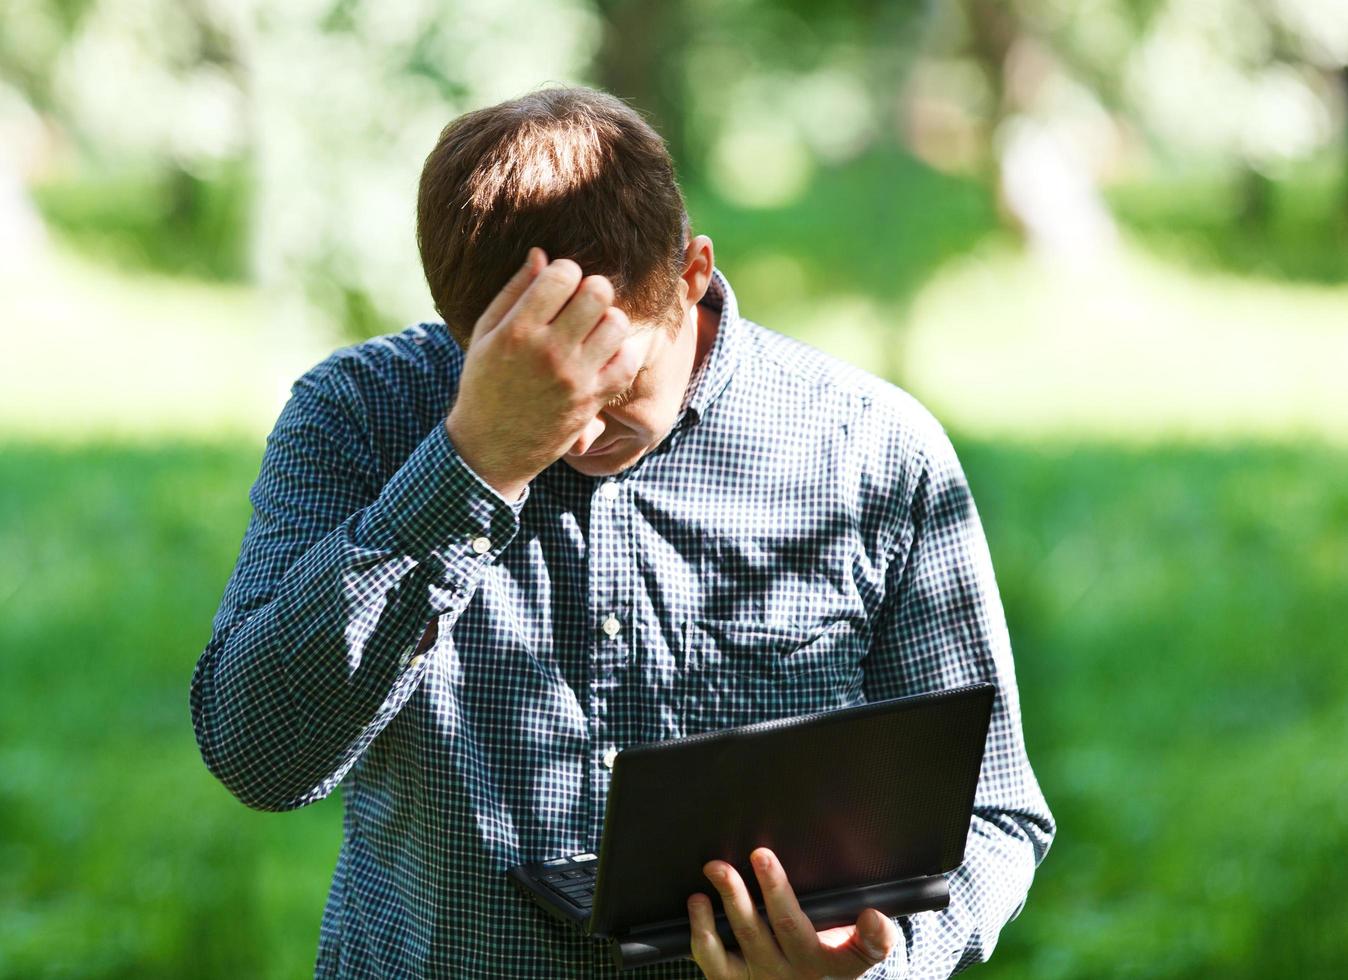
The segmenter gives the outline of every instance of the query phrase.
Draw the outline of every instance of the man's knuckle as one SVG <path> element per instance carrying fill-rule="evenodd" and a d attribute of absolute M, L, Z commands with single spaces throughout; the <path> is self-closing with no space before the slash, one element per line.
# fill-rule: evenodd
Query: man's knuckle
<path fill-rule="evenodd" d="M 641 354 L 639 352 L 620 347 L 614 360 L 613 371 L 624 379 L 624 387 L 632 383 L 642 366 Z M 718 893 L 724 897 L 729 898 L 733 897 L 734 892 L 728 889 L 718 889 Z"/>
<path fill-rule="evenodd" d="M 498 330 L 494 331 L 489 340 L 505 357 L 510 358 L 518 357 L 529 349 L 535 343 L 531 336 L 518 327 L 518 321 L 505 321 Z"/>
<path fill-rule="evenodd" d="M 795 937 L 804 933 L 799 920 L 788 914 L 782 913 L 771 917 L 770 924 L 775 935 L 786 937 Z"/>
<path fill-rule="evenodd" d="M 731 926 L 732 932 L 742 948 L 751 944 L 757 937 L 757 930 L 750 925 L 742 922 L 732 921 Z"/>
<path fill-rule="evenodd" d="M 578 282 L 583 274 L 579 264 L 570 258 L 558 258 L 553 261 L 543 273 L 553 278 L 562 281 Z"/>
<path fill-rule="evenodd" d="M 582 282 L 581 287 L 584 292 L 606 304 L 611 303 L 613 296 L 613 287 L 607 278 L 601 275 L 592 275 L 586 277 Z"/>
<path fill-rule="evenodd" d="M 570 359 L 565 352 L 550 344 L 542 349 L 540 356 L 544 370 L 562 384 L 569 387 L 571 382 L 570 371 L 571 366 Z"/>

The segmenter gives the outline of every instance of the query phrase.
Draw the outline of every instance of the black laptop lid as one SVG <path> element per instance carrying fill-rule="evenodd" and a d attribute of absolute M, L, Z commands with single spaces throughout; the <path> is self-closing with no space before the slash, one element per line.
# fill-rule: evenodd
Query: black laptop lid
<path fill-rule="evenodd" d="M 756 903 L 762 898 L 747 857 L 756 846 L 768 846 L 779 856 L 797 894 L 949 872 L 962 862 L 995 690 L 989 683 L 884 701 L 626 748 L 616 759 L 607 803 L 596 896 L 589 932 L 616 936 L 637 925 L 687 918 L 686 897 L 694 892 L 713 893 L 700 868 L 712 857 L 727 861 L 738 869 Z"/>

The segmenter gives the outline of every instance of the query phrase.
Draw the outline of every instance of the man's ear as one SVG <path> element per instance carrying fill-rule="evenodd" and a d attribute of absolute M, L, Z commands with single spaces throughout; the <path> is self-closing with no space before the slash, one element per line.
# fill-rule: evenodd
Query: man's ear
<path fill-rule="evenodd" d="M 714 253 L 712 240 L 707 235 L 697 235 L 689 243 L 685 252 L 684 269 L 682 274 L 684 301 L 690 307 L 698 303 L 708 290 L 714 267 Z"/>

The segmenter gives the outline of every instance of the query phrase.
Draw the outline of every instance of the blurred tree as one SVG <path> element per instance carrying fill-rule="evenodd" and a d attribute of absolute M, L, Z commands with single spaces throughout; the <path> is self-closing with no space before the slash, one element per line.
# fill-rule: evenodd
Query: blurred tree
<path fill-rule="evenodd" d="M 1231 174 L 1240 192 L 1226 220 L 1242 214 L 1249 234 L 1265 235 L 1277 209 L 1275 189 L 1294 163 L 1332 153 L 1342 174 L 1333 210 L 1348 228 L 1348 4 L 1343 0 L 957 0 L 514 0 L 459 0 L 450 10 L 424 1 L 388 6 L 368 0 L 312 0 L 284 6 L 222 0 L 23 0 L 0 12 L 0 106 L 15 126 L 47 132 L 21 166 L 0 157 L 4 187 L 34 186 L 46 221 L 126 259 L 213 277 L 245 277 L 297 293 L 338 319 L 349 336 L 363 336 L 428 311 L 413 242 L 411 201 L 420 164 L 441 126 L 463 111 L 557 80 L 589 80 L 632 101 L 667 138 L 685 184 L 707 189 L 737 208 L 767 210 L 795 207 L 820 171 L 905 142 L 939 169 L 975 175 L 998 190 L 1005 219 L 1030 239 L 1078 254 L 1109 240 L 1112 227 L 1099 187 L 1147 167 Z"/>
<path fill-rule="evenodd" d="M 603 25 L 602 41 L 595 56 L 593 71 L 596 85 L 626 100 L 643 113 L 665 139 L 682 180 L 696 180 L 697 161 L 689 155 L 685 106 L 686 94 L 682 72 L 695 28 L 684 0 L 594 0 Z"/>
<path fill-rule="evenodd" d="M 251 150 L 245 93 L 241 24 L 230 7 L 201 0 L 173 4 L 127 0 L 58 0 L 7 6 L 0 36 L 0 81 L 13 85 L 53 134 L 49 151 L 28 175 L 47 220 L 114 259 L 215 278 L 238 278 L 246 273 L 247 225 L 247 164 Z"/>
<path fill-rule="evenodd" d="M 307 4 L 258 8 L 249 66 L 258 136 L 252 247 L 256 280 L 281 294 L 300 298 L 338 323 L 345 337 L 362 338 L 432 315 L 415 244 L 414 220 L 416 187 L 423 161 L 443 127 L 463 112 L 521 94 L 541 85 L 574 79 L 588 62 L 598 41 L 598 23 L 587 0 L 519 0 L 506 6 L 486 0 L 460 0 L 451 11 L 433 3 L 386 5 L 369 0 L 325 0 Z"/>
<path fill-rule="evenodd" d="M 1325 129 L 1337 128 L 1341 176 L 1337 219 L 1348 228 L 1348 126 L 1345 119 L 1348 114 L 1348 0 L 1266 0 L 1266 6 L 1276 28 L 1276 51 L 1278 60 L 1285 64 L 1306 66 L 1312 77 L 1310 81 L 1324 105 L 1334 107 L 1335 122 Z"/>
<path fill-rule="evenodd" d="M 1339 79 L 1348 58 L 1348 7 L 1343 0 L 1274 0 L 1250 5 L 1240 0 L 1100 0 L 1071 4 L 1056 0 L 965 0 L 943 8 L 908 90 L 907 115 L 911 142 L 922 156 L 937 166 L 979 174 L 998 186 L 1008 220 L 1030 239 L 1055 236 L 1054 226 L 1072 225 L 1071 211 L 1098 210 L 1097 221 L 1107 215 L 1096 187 L 1113 178 L 1153 163 L 1177 171 L 1233 173 L 1244 190 L 1238 214 L 1262 229 L 1269 219 L 1271 185 L 1295 163 L 1327 150 L 1348 161 L 1342 135 L 1346 85 Z M 1075 208 L 1059 207 L 1065 195 L 1079 198 Z M 1081 238 L 1066 235 L 1075 249 Z"/>

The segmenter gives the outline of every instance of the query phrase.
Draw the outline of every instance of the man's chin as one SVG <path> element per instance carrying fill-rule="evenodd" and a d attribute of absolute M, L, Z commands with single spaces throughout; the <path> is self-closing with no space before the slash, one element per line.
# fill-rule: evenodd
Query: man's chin
<path fill-rule="evenodd" d="M 633 454 L 630 450 L 623 449 L 612 453 L 606 453 L 590 457 L 583 455 L 566 455 L 562 457 L 563 461 L 574 470 L 589 476 L 608 476 L 615 475 L 629 467 L 639 458 L 640 453 Z"/>
<path fill-rule="evenodd" d="M 605 461 L 602 465 L 599 460 L 587 461 L 580 457 L 576 458 L 565 457 L 564 462 L 574 470 L 588 476 L 613 476 L 626 467 Z"/>

